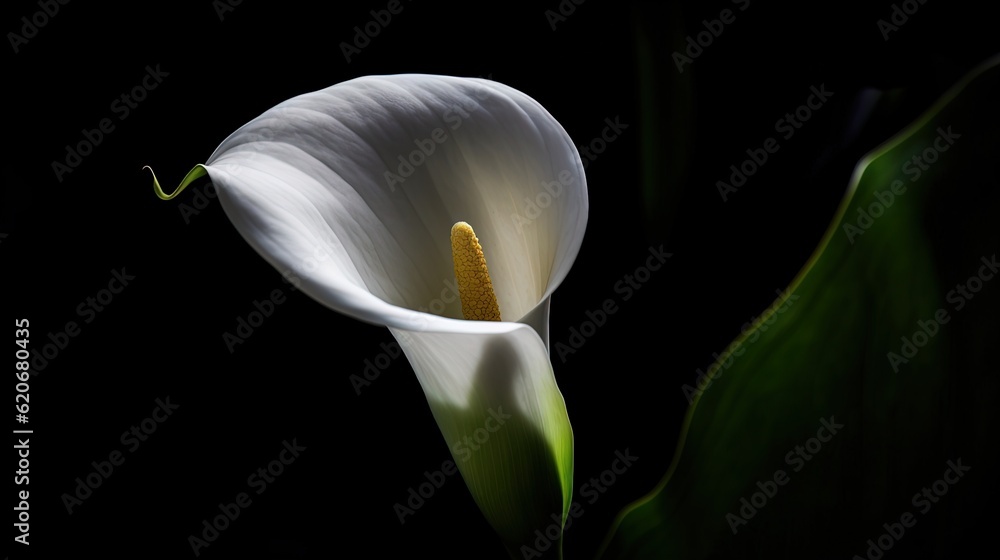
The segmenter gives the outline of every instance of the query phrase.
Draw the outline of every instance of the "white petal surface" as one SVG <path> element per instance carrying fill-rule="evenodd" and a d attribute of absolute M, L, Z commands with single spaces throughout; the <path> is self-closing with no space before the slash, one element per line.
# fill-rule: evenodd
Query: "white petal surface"
<path fill-rule="evenodd" d="M 588 214 L 588 199 L 581 159 L 565 130 L 537 102 L 512 88 L 488 80 L 421 75 L 400 75 L 360 78 L 288 100 L 237 130 L 221 144 L 205 165 L 227 215 L 247 242 L 304 292 L 330 308 L 363 321 L 390 327 L 417 375 L 438 424 L 478 505 L 513 554 L 568 510 L 572 486 L 573 438 L 564 400 L 557 387 L 548 354 L 548 300 L 568 272 L 580 248 Z M 449 232 L 458 220 L 472 224 L 485 254 L 504 322 L 464 321 L 454 275 Z"/>
<path fill-rule="evenodd" d="M 534 100 L 511 88 L 489 80 L 421 75 L 397 75 L 359 78 L 285 101 L 238 130 L 223 142 L 205 165 L 227 214 L 246 240 L 277 269 L 301 280 L 301 289 L 327 306 L 364 321 L 403 329 L 448 332 L 508 332 L 513 326 L 461 320 L 460 303 L 455 292 L 449 240 L 450 227 L 459 220 L 472 224 L 484 248 L 504 320 L 518 321 L 547 298 L 566 275 L 581 245 L 588 209 L 585 179 L 579 155 L 562 126 Z"/>
<path fill-rule="evenodd" d="M 498 335 L 471 333 L 413 332 L 392 329 L 418 377 L 439 427 L 474 498 L 488 520 L 515 553 L 535 539 L 535 530 L 543 530 L 567 513 L 572 491 L 573 439 L 564 400 L 555 383 L 547 349 L 533 328 L 522 324 L 512 332 Z"/>

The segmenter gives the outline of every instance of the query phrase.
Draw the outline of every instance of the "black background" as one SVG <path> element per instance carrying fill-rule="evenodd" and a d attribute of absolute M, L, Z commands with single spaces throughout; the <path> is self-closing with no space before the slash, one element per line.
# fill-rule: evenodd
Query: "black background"
<path fill-rule="evenodd" d="M 8 121 L 0 247 L 5 281 L 4 316 L 31 319 L 31 347 L 40 349 L 71 320 L 81 331 L 31 379 L 31 551 L 44 558 L 64 549 L 116 557 L 192 557 L 187 538 L 240 492 L 249 491 L 254 503 L 200 555 L 207 558 L 320 558 L 353 549 L 373 558 L 429 553 L 441 558 L 504 558 L 502 547 L 456 475 L 401 526 L 392 507 L 450 457 L 406 358 L 399 357 L 358 395 L 349 381 L 392 340 L 388 331 L 335 314 L 289 287 L 239 236 L 214 198 L 198 215 L 181 213 L 206 186 L 199 182 L 171 203 L 156 199 L 142 165 L 152 165 L 168 189 L 237 127 L 289 97 L 363 75 L 413 72 L 490 77 L 537 98 L 581 145 L 600 135 L 606 118 L 618 117 L 630 127 L 587 167 L 591 214 L 582 252 L 552 302 L 551 341 L 560 342 L 608 297 L 621 304 L 604 327 L 564 361 L 553 352 L 555 373 L 568 405 L 576 439 L 576 488 L 611 465 L 616 450 L 628 450 L 641 459 L 566 532 L 567 558 L 589 557 L 620 508 L 649 491 L 668 466 L 687 401 L 680 389 L 766 307 L 804 264 L 832 219 L 857 159 L 912 120 L 956 79 L 996 51 L 994 22 L 964 3 L 929 0 L 886 42 L 875 22 L 890 15 L 891 2 L 872 2 L 861 8 L 830 2 L 779 8 L 753 0 L 744 12 L 728 1 L 643 3 L 588 0 L 552 29 L 545 15 L 558 1 L 524 5 L 410 2 L 348 63 L 341 49 L 386 1 L 319 7 L 308 2 L 246 0 L 220 17 L 211 1 L 182 3 L 69 3 L 5 60 Z M 680 78 L 669 55 L 725 8 L 737 10 L 736 20 L 683 71 L 693 90 L 691 103 L 664 94 L 654 115 L 641 106 L 637 30 L 650 37 L 659 93 Z M 774 122 L 806 101 L 811 87 L 823 84 L 834 96 L 726 203 L 714 183 L 774 132 Z M 675 181 L 651 186 L 665 204 L 650 206 L 643 197 L 641 140 L 655 132 L 683 142 L 653 148 Z M 232 354 L 221 337 L 276 288 L 288 299 Z M 125 462 L 69 515 L 61 499 L 114 450 L 125 450 Z M 71 172 L 58 181 L 51 164 L 108 116 L 116 128 Z M 247 477 L 294 439 L 307 449 L 260 496 L 247 486 Z M 648 248 L 662 246 L 674 256 L 627 302 L 613 286 L 644 263 Z M 135 452 L 126 452 L 120 434 L 150 415 L 158 397 L 180 406 Z M 114 100 L 140 83 L 149 65 L 170 74 L 123 121 L 109 108 Z M 88 324 L 76 311 L 123 267 L 136 279 Z M 864 123 L 857 104 L 869 88 L 910 92 L 895 112 Z M 3 31 L 21 33 L 21 17 L 40 11 L 35 1 L 6 3 Z"/>

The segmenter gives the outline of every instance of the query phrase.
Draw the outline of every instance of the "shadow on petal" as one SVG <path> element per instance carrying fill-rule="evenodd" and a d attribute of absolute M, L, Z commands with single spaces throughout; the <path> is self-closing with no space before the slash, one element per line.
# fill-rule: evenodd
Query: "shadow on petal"
<path fill-rule="evenodd" d="M 563 496 L 560 474 L 554 450 L 537 422 L 544 414 L 529 415 L 524 412 L 523 388 L 530 386 L 524 360 L 507 336 L 498 335 L 485 342 L 483 358 L 475 374 L 467 408 L 432 402 L 432 409 L 457 465 L 476 502 L 514 558 L 558 558 L 561 547 Z M 531 552 L 523 551 L 523 546 L 529 547 Z"/>

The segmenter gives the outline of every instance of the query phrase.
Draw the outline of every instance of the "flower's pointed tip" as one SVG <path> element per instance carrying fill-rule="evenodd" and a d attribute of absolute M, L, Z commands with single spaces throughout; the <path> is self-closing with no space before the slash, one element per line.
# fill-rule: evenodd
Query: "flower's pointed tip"
<path fill-rule="evenodd" d="M 168 201 L 176 197 L 191 183 L 207 174 L 207 168 L 202 164 L 198 164 L 189 171 L 180 184 L 172 193 L 168 194 L 163 190 L 152 168 L 148 165 L 144 166 L 142 170 L 148 170 L 152 176 L 153 180 L 154 193 L 162 200 Z"/>

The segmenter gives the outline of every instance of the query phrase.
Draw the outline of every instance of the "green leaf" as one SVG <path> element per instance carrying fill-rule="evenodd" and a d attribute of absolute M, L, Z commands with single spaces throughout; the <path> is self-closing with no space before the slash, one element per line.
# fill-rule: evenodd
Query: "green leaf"
<path fill-rule="evenodd" d="M 996 100 L 1000 98 L 998 57 L 969 74 L 914 123 L 859 162 L 838 213 L 812 258 L 759 324 L 732 343 L 689 410 L 673 462 L 656 490 L 621 513 L 599 556 L 606 558 L 840 558 L 865 557 L 869 539 L 877 539 L 906 512 L 913 515 L 920 533 L 902 544 L 937 557 L 962 557 L 963 541 L 954 537 L 960 526 L 978 518 L 971 512 L 996 509 L 966 476 L 958 478 L 949 496 L 925 507 L 915 496 L 958 461 L 982 473 L 997 460 L 995 440 L 997 386 L 995 357 L 986 349 L 997 344 L 1000 321 L 1000 274 L 991 271 L 1000 240 L 1000 205 L 996 163 L 1000 132 Z M 908 557 L 897 548 L 894 557 Z"/>

